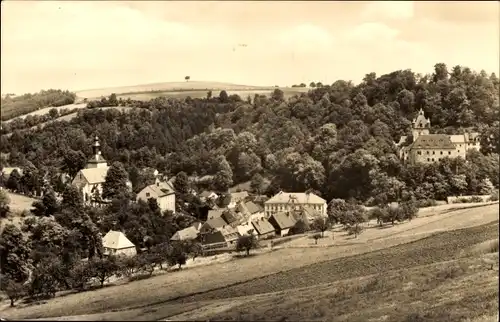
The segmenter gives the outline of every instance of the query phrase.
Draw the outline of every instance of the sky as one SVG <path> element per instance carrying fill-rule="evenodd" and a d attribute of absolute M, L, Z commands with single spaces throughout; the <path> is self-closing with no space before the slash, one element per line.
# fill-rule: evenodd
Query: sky
<path fill-rule="evenodd" d="M 367 73 L 374 72 L 379 75 L 401 69 L 411 69 L 417 73 L 431 73 L 436 62 L 444 62 L 449 66 L 462 65 L 478 71 L 483 69 L 489 73 L 499 71 L 499 3 L 495 1 L 446 2 L 410 1 L 389 2 L 293 1 L 178 1 L 1 1 L 1 92 L 18 94 L 51 88 L 77 90 L 166 82 L 180 82 L 188 74 L 192 81 L 215 81 L 249 85 L 272 86 L 289 86 L 303 82 L 320 81 L 328 85 L 339 79 L 352 80 L 357 84 Z"/>

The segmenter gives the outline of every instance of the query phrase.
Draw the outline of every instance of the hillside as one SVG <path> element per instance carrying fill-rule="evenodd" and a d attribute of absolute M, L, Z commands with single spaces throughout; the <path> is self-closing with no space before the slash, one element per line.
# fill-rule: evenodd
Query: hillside
<path fill-rule="evenodd" d="M 277 309 L 267 319 L 278 320 L 280 313 L 294 319 L 311 319 L 314 312 L 307 304 L 303 310 L 285 311 L 284 306 L 310 303 L 315 292 L 335 291 L 327 283 L 350 283 L 348 279 L 361 279 L 360 286 L 366 285 L 363 280 L 373 282 L 373 276 L 381 283 L 372 286 L 374 291 L 381 287 L 397 287 L 411 281 L 425 283 L 425 276 L 436 276 L 443 266 L 448 269 L 450 263 L 437 264 L 441 262 L 461 260 L 468 250 L 483 242 L 498 238 L 498 204 L 481 207 L 455 211 L 446 215 L 436 215 L 432 226 L 417 218 L 416 222 L 401 224 L 407 227 L 395 235 L 391 228 L 383 229 L 385 237 L 370 239 L 335 247 L 285 248 L 229 262 L 187 269 L 178 272 L 159 275 L 145 280 L 85 293 L 69 295 L 51 300 L 45 304 L 5 311 L 5 316 L 12 318 L 32 318 L 65 316 L 96 313 L 102 314 L 78 318 L 91 319 L 162 319 L 188 311 L 194 311 L 189 315 L 184 315 L 184 319 L 204 319 L 212 318 L 223 319 L 239 312 L 247 319 L 262 319 L 272 302 Z M 337 303 L 333 305 L 320 306 L 326 311 L 348 309 Z M 396 314 L 411 314 L 419 307 L 413 305 Z M 441 292 L 437 284 L 429 284 L 426 292 Z M 406 270 L 407 279 L 392 280 L 389 276 L 396 276 Z M 429 303 L 434 298 L 426 295 L 418 298 Z M 409 279 L 413 271 L 426 273 Z M 448 231 L 434 234 L 436 226 Z M 394 308 L 387 307 L 388 313 L 395 314 Z M 294 295 L 288 301 L 281 295 Z M 476 265 L 481 261 L 473 260 L 469 263 Z M 218 306 L 219 310 L 209 309 L 213 306 Z M 492 285 L 488 292 L 497 289 Z M 257 301 L 263 305 L 252 306 Z M 378 296 L 379 300 L 386 298 L 385 293 L 382 297 Z M 226 305 L 230 301 L 237 306 Z M 352 301 L 361 300 L 355 296 Z M 262 301 L 269 298 L 266 305 Z M 474 314 L 478 314 L 478 309 L 474 309 Z M 353 288 L 344 291 L 354 292 Z M 368 310 L 376 307 L 363 307 Z M 452 231 L 458 228 L 466 229 Z M 402 300 L 407 298 L 408 292 Z"/>
<path fill-rule="evenodd" d="M 217 91 L 223 90 L 230 91 L 255 90 L 272 90 L 274 87 L 264 87 L 234 84 L 221 82 L 199 81 L 191 81 L 187 82 L 174 82 L 156 83 L 130 86 L 116 87 L 97 89 L 84 90 L 75 92 L 79 98 L 86 98 L 90 99 L 99 98 L 103 96 L 108 96 L 114 93 L 118 95 L 127 95 L 136 93 L 159 92 L 173 92 L 192 91 L 190 92 L 206 91 L 210 90 Z"/>

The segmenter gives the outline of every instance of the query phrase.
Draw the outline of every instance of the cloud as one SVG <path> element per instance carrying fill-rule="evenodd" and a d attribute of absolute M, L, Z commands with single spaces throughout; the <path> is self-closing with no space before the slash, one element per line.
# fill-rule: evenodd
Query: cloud
<path fill-rule="evenodd" d="M 361 18 L 366 21 L 367 20 L 374 20 L 378 21 L 386 19 L 398 20 L 402 20 L 411 19 L 414 15 L 414 1 L 374 1 L 369 3 L 366 7 L 361 13 Z"/>
<path fill-rule="evenodd" d="M 370 42 L 383 40 L 386 41 L 394 39 L 400 32 L 399 31 L 381 23 L 369 22 L 371 23 L 363 23 L 357 26 L 350 30 L 345 34 L 344 38 L 351 41 L 360 41 L 364 42 L 366 41 Z"/>
<path fill-rule="evenodd" d="M 295 27 L 283 30 L 277 34 L 277 38 L 280 45 L 286 47 L 286 49 L 300 51 L 313 51 L 324 50 L 331 47 L 335 41 L 334 36 L 326 30 L 318 26 L 311 24 L 302 24 Z"/>

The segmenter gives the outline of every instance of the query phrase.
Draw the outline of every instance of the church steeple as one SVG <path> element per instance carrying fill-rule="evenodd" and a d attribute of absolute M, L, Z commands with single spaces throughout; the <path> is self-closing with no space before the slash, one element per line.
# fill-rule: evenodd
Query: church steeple
<path fill-rule="evenodd" d="M 99 139 L 97 135 L 95 135 L 94 140 L 94 142 L 92 146 L 93 151 L 93 155 L 91 159 L 89 160 L 87 164 L 87 168 L 101 168 L 106 167 L 108 166 L 106 160 L 102 157 L 100 147 Z"/>
<path fill-rule="evenodd" d="M 429 135 L 430 133 L 430 125 L 431 127 L 430 119 L 426 118 L 423 109 L 420 109 L 416 118 L 413 120 L 412 125 L 412 129 L 413 141 L 415 141 L 419 135 Z"/>

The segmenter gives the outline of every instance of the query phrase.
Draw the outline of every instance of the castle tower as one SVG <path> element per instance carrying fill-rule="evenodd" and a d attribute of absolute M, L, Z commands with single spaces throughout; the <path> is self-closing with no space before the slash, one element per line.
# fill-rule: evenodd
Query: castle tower
<path fill-rule="evenodd" d="M 430 119 L 426 118 L 422 109 L 420 109 L 416 118 L 413 120 L 412 125 L 412 129 L 413 141 L 415 141 L 419 135 L 429 135 L 430 133 L 430 125 L 431 127 Z"/>
<path fill-rule="evenodd" d="M 97 134 L 94 139 L 94 142 L 92 146 L 93 152 L 93 156 L 88 162 L 86 168 L 104 168 L 108 167 L 106 160 L 102 157 L 100 149 L 100 145 L 99 140 Z"/>

